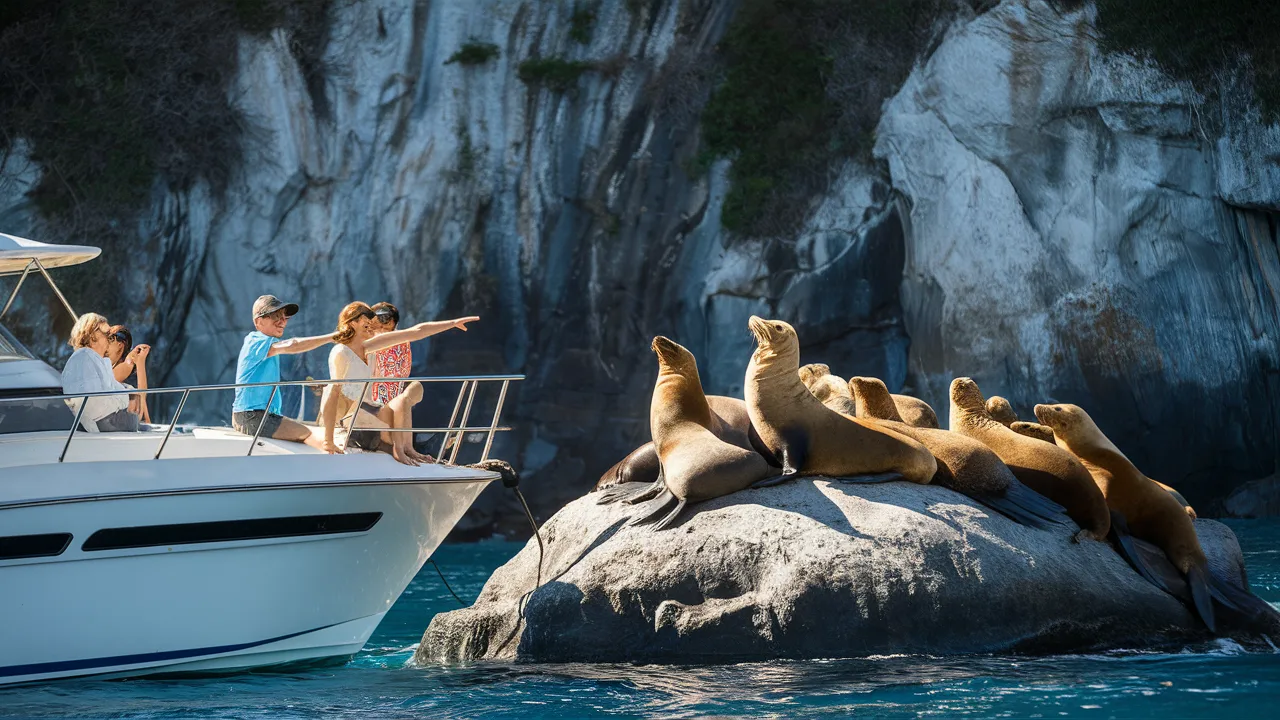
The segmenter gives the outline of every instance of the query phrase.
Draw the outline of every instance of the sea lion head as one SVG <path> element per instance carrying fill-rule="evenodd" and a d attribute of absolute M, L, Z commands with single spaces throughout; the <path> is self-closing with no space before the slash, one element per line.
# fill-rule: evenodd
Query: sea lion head
<path fill-rule="evenodd" d="M 767 320 L 754 315 L 749 318 L 748 324 L 758 346 L 751 358 L 758 363 L 767 360 L 794 359 L 797 364 L 799 359 L 798 338 L 795 330 L 790 324 L 779 320 Z"/>
<path fill-rule="evenodd" d="M 822 377 L 830 375 L 830 369 L 827 364 L 819 363 L 810 363 L 799 368 L 799 376 L 801 381 L 804 385 L 812 390 L 814 383 L 818 381 Z"/>
<path fill-rule="evenodd" d="M 1047 426 L 1053 430 L 1055 436 L 1061 437 L 1065 440 L 1090 438 L 1102 434 L 1088 414 L 1078 405 L 1065 404 L 1037 404 L 1034 408 L 1034 413 L 1041 424 Z"/>
<path fill-rule="evenodd" d="M 961 409 L 972 412 L 976 412 L 983 415 L 987 414 L 985 401 L 977 383 L 970 377 L 960 377 L 953 380 L 950 387 L 950 399 L 952 404 Z"/>
<path fill-rule="evenodd" d="M 807 385 L 809 390 L 819 401 L 826 403 L 828 399 L 835 397 L 845 397 L 853 399 L 847 384 L 842 378 L 828 374 L 814 379 L 812 383 Z"/>
<path fill-rule="evenodd" d="M 991 417 L 998 422 L 1007 426 L 1019 419 L 1008 400 L 1000 396 L 993 396 L 986 401 L 986 408 Z"/>
<path fill-rule="evenodd" d="M 656 336 L 651 343 L 651 349 L 657 355 L 661 371 L 665 371 L 683 375 L 692 375 L 696 376 L 697 372 L 696 360 L 690 351 L 677 343 L 663 336 Z"/>

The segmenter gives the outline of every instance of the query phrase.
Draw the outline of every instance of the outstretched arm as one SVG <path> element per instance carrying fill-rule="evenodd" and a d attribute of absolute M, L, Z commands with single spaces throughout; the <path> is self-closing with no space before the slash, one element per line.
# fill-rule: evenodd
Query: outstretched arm
<path fill-rule="evenodd" d="M 479 321 L 479 316 L 469 316 L 452 320 L 420 323 L 405 329 L 381 334 L 365 341 L 364 346 L 366 351 L 373 352 L 407 342 L 413 342 L 455 328 L 466 331 L 466 323 Z"/>
<path fill-rule="evenodd" d="M 272 344 L 267 353 L 267 357 L 284 354 L 300 354 L 318 348 L 333 341 L 332 335 L 324 335 L 309 337 L 293 338 Z"/>

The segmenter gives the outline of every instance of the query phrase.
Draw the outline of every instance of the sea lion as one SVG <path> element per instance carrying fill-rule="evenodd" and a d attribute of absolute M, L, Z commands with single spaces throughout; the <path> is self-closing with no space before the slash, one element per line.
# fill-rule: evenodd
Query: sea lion
<path fill-rule="evenodd" d="M 891 396 L 898 411 L 904 423 L 913 427 L 935 429 L 939 429 L 940 425 L 935 411 L 928 403 L 921 399 L 912 396 L 901 394 L 892 394 Z"/>
<path fill-rule="evenodd" d="M 745 489 L 775 473 L 760 453 L 721 440 L 713 431 L 713 414 L 703 392 L 695 358 L 687 349 L 665 337 L 654 337 L 651 347 L 657 356 L 659 372 L 651 400 L 650 429 L 661 466 L 662 493 L 648 514 L 633 520 L 631 524 L 652 524 L 660 531 L 675 521 L 688 503 L 711 499 Z"/>
<path fill-rule="evenodd" d="M 1047 442 L 1051 444 L 1056 444 L 1055 437 L 1052 429 L 1040 423 L 1020 421 L 1008 400 L 999 396 L 993 396 L 986 401 L 986 409 L 993 419 L 1021 435 Z M 1167 485 L 1153 480 L 1158 485 L 1170 493 L 1184 508 L 1187 515 L 1192 518 L 1198 517 L 1195 511 L 1178 491 Z"/>
<path fill-rule="evenodd" d="M 986 400 L 986 408 L 988 413 L 992 419 L 1009 428 L 1013 423 L 1018 421 L 1019 419 L 1008 400 L 1000 396 L 993 396 Z"/>
<path fill-rule="evenodd" d="M 748 323 L 758 345 L 751 358 L 745 377 L 745 397 L 751 422 L 765 445 L 781 463 L 784 476 L 798 474 L 843 477 L 890 473 L 920 484 L 929 483 L 938 466 L 932 454 L 919 442 L 861 419 L 848 417 L 826 407 L 802 383 L 799 376 L 799 345 L 795 330 L 785 322 L 752 316 Z"/>
<path fill-rule="evenodd" d="M 853 390 L 860 417 L 871 419 L 896 432 L 921 442 L 936 458 L 939 467 L 931 483 L 942 485 L 969 497 L 1021 524 L 1042 528 L 1069 522 L 1064 508 L 1023 485 L 993 451 L 981 442 L 947 430 L 913 427 L 901 422 L 901 416 L 884 383 L 876 378 L 855 377 L 848 380 L 848 387 Z"/>
<path fill-rule="evenodd" d="M 1080 459 L 1101 491 L 1108 506 L 1122 513 L 1126 519 L 1129 531 L 1135 537 L 1153 543 L 1163 551 L 1173 565 L 1186 577 L 1198 614 L 1210 630 L 1215 630 L 1208 563 L 1191 520 L 1183 508 L 1169 492 L 1158 486 L 1137 469 L 1119 449 L 1105 436 L 1086 412 L 1078 406 L 1069 404 L 1038 404 L 1034 409 L 1037 419 L 1052 429 L 1057 445 Z"/>
<path fill-rule="evenodd" d="M 950 430 L 982 442 L 993 450 L 1022 483 L 1066 508 L 1067 514 L 1081 527 L 1074 540 L 1090 538 L 1106 542 L 1111 525 L 1111 516 L 1104 497 L 1086 468 L 1070 453 L 1060 448 L 1017 434 L 991 418 L 977 384 L 970 377 L 953 379 L 950 389 Z"/>
<path fill-rule="evenodd" d="M 800 368 L 799 374 L 803 383 L 825 404 L 838 412 L 858 416 L 855 412 L 846 412 L 847 404 L 842 400 L 827 400 L 833 396 L 853 398 L 852 389 L 839 390 L 832 386 L 825 392 L 815 392 L 814 388 L 823 385 L 829 385 L 832 381 L 818 379 L 822 376 L 831 375 L 828 364 L 818 363 L 811 363 Z M 890 394 L 903 422 L 914 427 L 939 428 L 937 417 L 933 409 L 924 401 L 911 396 L 899 394 Z"/>
<path fill-rule="evenodd" d="M 621 488 L 609 493 L 610 488 L 629 483 L 644 483 L 652 485 L 659 479 L 660 465 L 656 449 L 650 440 L 634 450 L 623 459 L 605 471 L 595 485 L 593 491 L 604 491 L 597 500 L 597 504 L 606 504 L 627 498 L 640 491 L 633 488 Z M 712 413 L 711 431 L 720 439 L 743 448 L 761 451 L 763 446 L 751 427 L 744 400 L 725 396 L 709 395 L 705 396 Z M 636 501 L 650 498 L 631 498 Z"/>
<path fill-rule="evenodd" d="M 824 364 L 812 364 L 800 367 L 798 375 L 802 382 L 816 398 L 829 408 L 837 412 L 850 416 L 856 416 L 856 410 L 854 400 L 846 381 L 830 373 L 828 366 Z"/>

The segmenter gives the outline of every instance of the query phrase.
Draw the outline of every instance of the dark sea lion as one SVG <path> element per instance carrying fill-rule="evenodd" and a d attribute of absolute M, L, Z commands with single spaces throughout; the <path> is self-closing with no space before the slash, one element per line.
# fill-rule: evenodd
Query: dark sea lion
<path fill-rule="evenodd" d="M 1081 529 L 1074 538 L 1078 541 L 1087 537 L 1106 542 L 1111 525 L 1111 515 L 1103 495 L 1082 463 L 1070 453 L 1056 446 L 1020 435 L 992 419 L 987 411 L 985 401 L 976 383 L 971 378 L 958 378 L 952 381 L 950 392 L 950 430 L 982 442 L 993 450 L 1022 483 L 1066 508 L 1067 513 Z"/>
<path fill-rule="evenodd" d="M 894 431 L 916 440 L 929 449 L 938 462 L 938 470 L 931 482 L 959 492 L 1021 524 L 1042 528 L 1069 522 L 1065 509 L 1022 484 L 992 450 L 979 441 L 946 430 L 913 427 L 901 422 L 899 413 L 884 383 L 876 378 L 853 377 L 848 382 L 848 387 L 853 390 L 860 417 L 873 419 Z"/>
<path fill-rule="evenodd" d="M 1183 574 L 1191 591 L 1194 608 L 1211 631 L 1216 629 L 1212 602 L 1211 579 L 1206 558 L 1192 522 L 1181 505 L 1170 493 L 1149 479 L 1105 436 L 1086 412 L 1078 406 L 1069 404 L 1035 405 L 1035 414 L 1041 423 L 1051 428 L 1058 446 L 1079 458 L 1102 493 L 1109 507 L 1124 515 L 1130 535 L 1158 546 L 1177 570 Z M 1152 581 L 1163 586 L 1156 578 Z"/>
<path fill-rule="evenodd" d="M 632 524 L 654 524 L 655 529 L 664 529 L 676 520 L 687 504 L 723 496 L 746 488 L 776 473 L 758 452 L 723 441 L 711 430 L 716 423 L 702 388 L 695 358 L 688 350 L 667 338 L 658 335 L 650 346 L 658 357 L 659 372 L 651 400 L 650 425 L 654 445 L 660 461 L 663 489 L 653 509 L 648 514 L 633 520 Z"/>
<path fill-rule="evenodd" d="M 781 463 L 784 475 L 802 474 L 847 477 L 874 474 L 899 474 L 903 479 L 922 484 L 928 483 L 936 471 L 937 464 L 932 454 L 918 442 L 872 423 L 843 415 L 823 405 L 799 379 L 799 343 L 794 329 L 785 322 L 752 316 L 748 323 L 758 345 L 751 358 L 745 377 L 745 396 L 751 422 L 765 445 Z"/>

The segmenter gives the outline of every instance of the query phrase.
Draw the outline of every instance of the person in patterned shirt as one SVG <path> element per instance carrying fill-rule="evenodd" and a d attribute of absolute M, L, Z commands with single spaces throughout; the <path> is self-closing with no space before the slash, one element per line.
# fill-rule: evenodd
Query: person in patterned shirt
<path fill-rule="evenodd" d="M 370 364 L 375 377 L 401 378 L 411 376 L 412 356 L 410 344 L 405 342 L 374 352 Z M 398 309 L 389 302 L 381 302 L 371 306 L 375 316 L 374 327 L 378 334 L 396 330 L 400 319 Z M 374 400 L 381 404 L 386 404 L 403 392 L 404 383 L 398 382 L 374 383 L 372 391 Z"/>

